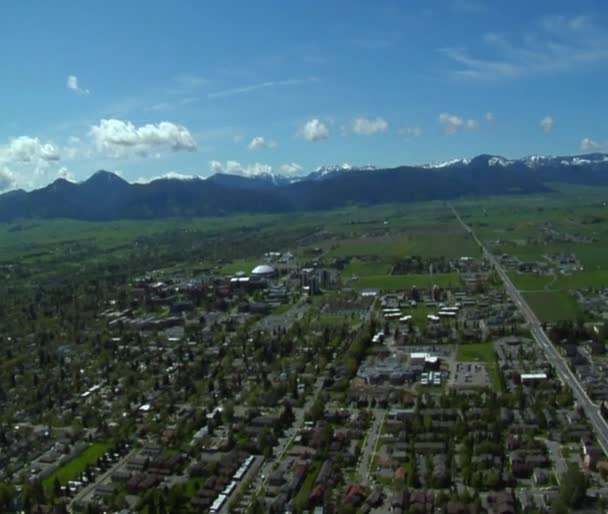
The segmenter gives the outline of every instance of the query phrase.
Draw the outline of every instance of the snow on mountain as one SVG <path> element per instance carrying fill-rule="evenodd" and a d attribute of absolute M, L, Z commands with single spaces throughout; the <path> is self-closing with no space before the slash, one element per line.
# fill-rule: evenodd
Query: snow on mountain
<path fill-rule="evenodd" d="M 432 162 L 424 165 L 421 167 L 430 169 L 445 168 L 460 165 L 465 165 L 469 164 L 470 160 L 462 158 L 458 159 L 454 159 L 446 161 L 438 162 Z"/>

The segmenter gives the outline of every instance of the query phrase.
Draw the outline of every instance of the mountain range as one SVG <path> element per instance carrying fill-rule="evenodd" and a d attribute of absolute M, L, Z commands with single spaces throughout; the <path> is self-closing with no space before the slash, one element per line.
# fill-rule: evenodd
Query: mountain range
<path fill-rule="evenodd" d="M 79 184 L 60 179 L 42 188 L 29 192 L 17 190 L 0 195 L 0 221 L 12 221 L 24 218 L 68 218 L 91 221 L 126 219 L 150 219 L 174 216 L 218 216 L 236 213 L 275 213 L 336 208 L 351 205 L 366 205 L 433 200 L 446 200 L 466 196 L 501 195 L 551 192 L 551 183 L 590 185 L 608 185 L 608 154 L 595 153 L 586 155 L 557 157 L 533 156 L 515 160 L 484 154 L 469 160 L 461 159 L 418 166 L 402 166 L 393 168 L 359 167 L 347 165 L 322 167 L 302 177 L 287 177 L 270 173 L 253 176 L 216 174 L 206 179 L 190 179 L 162 178 L 145 184 L 129 183 L 114 173 L 101 170 Z"/>

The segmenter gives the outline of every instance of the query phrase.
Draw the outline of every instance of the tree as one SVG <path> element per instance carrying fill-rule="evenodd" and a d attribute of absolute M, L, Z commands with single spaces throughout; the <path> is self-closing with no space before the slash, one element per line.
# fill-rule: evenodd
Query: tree
<path fill-rule="evenodd" d="M 60 481 L 59 481 L 58 477 L 55 477 L 53 484 L 53 486 L 54 494 L 56 498 L 61 496 L 62 494 Z"/>
<path fill-rule="evenodd" d="M 581 470 L 573 464 L 563 476 L 561 480 L 559 498 L 560 502 L 570 508 L 575 508 L 579 507 L 586 495 L 588 484 L 588 480 Z"/>

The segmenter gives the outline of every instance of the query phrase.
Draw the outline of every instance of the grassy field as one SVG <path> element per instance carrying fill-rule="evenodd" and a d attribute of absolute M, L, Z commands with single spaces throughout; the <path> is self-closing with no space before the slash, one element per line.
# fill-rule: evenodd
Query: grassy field
<path fill-rule="evenodd" d="M 389 273 L 391 269 L 391 265 L 382 259 L 378 262 L 369 262 L 356 259 L 351 261 L 344 269 L 342 273 L 343 277 L 349 278 L 353 275 L 363 276 L 378 275 L 385 275 Z"/>
<path fill-rule="evenodd" d="M 582 313 L 582 309 L 577 303 L 575 299 L 566 292 L 560 291 L 558 292 L 526 292 L 522 293 L 527 302 L 541 321 L 552 323 L 562 320 L 576 320 Z"/>
<path fill-rule="evenodd" d="M 535 291 L 542 290 L 550 284 L 552 288 L 555 287 L 553 283 L 554 277 L 550 276 L 541 276 L 525 273 L 517 273 L 513 272 L 508 275 L 516 287 L 521 291 Z"/>
<path fill-rule="evenodd" d="M 94 466 L 99 458 L 105 454 L 112 446 L 110 443 L 94 443 L 79 456 L 69 462 L 43 481 L 43 486 L 47 489 L 52 488 L 56 477 L 62 485 L 66 485 L 70 481 L 75 479 L 85 471 L 87 465 Z"/>
<path fill-rule="evenodd" d="M 555 282 L 553 287 L 566 290 L 590 288 L 603 288 L 608 287 L 608 270 L 596 270 L 592 271 L 585 271 L 577 272 L 571 275 L 560 275 Z"/>
<path fill-rule="evenodd" d="M 469 362 L 476 362 L 491 363 L 495 362 L 496 356 L 496 352 L 493 343 L 472 343 L 470 344 L 464 344 L 458 345 L 456 358 L 458 361 Z"/>
<path fill-rule="evenodd" d="M 431 287 L 435 285 L 443 287 L 458 286 L 460 282 L 457 274 L 437 274 L 431 275 L 413 274 L 411 275 L 373 275 L 361 277 L 353 283 L 353 287 L 357 289 L 381 289 L 387 291 L 392 291 L 406 289 L 410 288 L 414 285 L 418 287 Z"/>

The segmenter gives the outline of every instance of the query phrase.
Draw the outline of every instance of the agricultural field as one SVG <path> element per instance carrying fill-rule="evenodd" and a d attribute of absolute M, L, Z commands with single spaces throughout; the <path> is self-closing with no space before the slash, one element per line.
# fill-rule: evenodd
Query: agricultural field
<path fill-rule="evenodd" d="M 549 292 L 522 292 L 525 299 L 541 321 L 549 323 L 554 323 L 563 320 L 576 320 L 583 315 L 582 308 L 578 305 L 576 301 L 569 293 L 562 291 L 553 291 Z"/>

